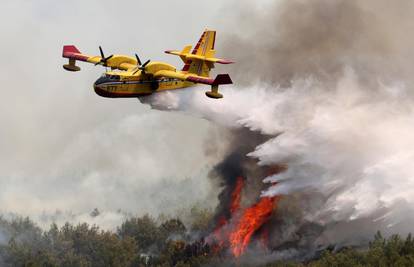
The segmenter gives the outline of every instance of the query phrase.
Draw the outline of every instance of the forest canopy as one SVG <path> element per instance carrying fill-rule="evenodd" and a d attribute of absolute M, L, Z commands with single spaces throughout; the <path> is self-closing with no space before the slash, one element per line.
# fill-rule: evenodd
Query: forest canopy
<path fill-rule="evenodd" d="M 148 215 L 137 217 L 132 217 L 126 220 L 114 231 L 101 230 L 98 226 L 83 223 L 76 225 L 67 223 L 60 227 L 53 223 L 48 230 L 43 230 L 28 218 L 16 218 L 12 220 L 0 219 L 0 266 L 234 266 L 239 266 L 238 261 L 227 254 L 215 251 L 213 247 L 202 238 L 194 241 L 194 234 L 207 230 L 210 213 L 206 210 L 195 213 L 200 217 L 187 227 L 179 218 L 155 219 Z M 346 247 L 336 251 L 327 248 L 310 260 L 286 262 L 276 261 L 261 265 L 266 267 L 281 266 L 310 266 L 314 267 L 325 266 L 414 266 L 414 239 L 410 234 L 405 238 L 395 235 L 385 239 L 379 231 L 366 249 Z M 258 266 L 247 262 L 241 266 Z"/>

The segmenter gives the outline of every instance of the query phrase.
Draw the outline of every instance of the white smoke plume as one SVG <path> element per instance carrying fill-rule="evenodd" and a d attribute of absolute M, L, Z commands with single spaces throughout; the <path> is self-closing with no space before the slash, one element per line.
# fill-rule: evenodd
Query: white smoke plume
<path fill-rule="evenodd" d="M 164 23 L 156 24 L 151 12 L 142 12 L 155 28 L 143 28 L 140 35 L 132 36 L 116 23 L 102 23 L 116 2 L 74 1 L 59 5 L 46 0 L 39 5 L 20 1 L 7 1 L 4 12 L 2 34 L 1 66 L 5 73 L 0 78 L 4 87 L 0 102 L 2 129 L 0 133 L 0 211 L 32 216 L 45 227 L 53 221 L 86 221 L 110 228 L 120 223 L 127 212 L 139 213 L 171 211 L 177 205 L 216 197 L 207 178 L 208 170 L 221 159 L 220 148 L 227 144 L 226 135 L 206 121 L 190 118 L 196 114 L 229 128 L 246 127 L 275 137 L 248 154 L 264 165 L 287 164 L 289 168 L 284 174 L 265 178 L 265 182 L 278 181 L 278 185 L 265 190 L 262 195 L 308 196 L 301 204 L 303 220 L 325 225 L 322 243 L 354 242 L 357 235 L 372 237 L 370 231 L 385 229 L 391 233 L 406 233 L 414 221 L 411 214 L 414 197 L 412 179 L 413 140 L 411 136 L 414 100 L 412 90 L 414 37 L 412 38 L 414 3 L 408 0 L 387 1 L 383 0 L 281 0 L 258 4 L 239 0 L 222 17 L 227 31 L 218 28 L 218 55 L 238 61 L 229 69 L 235 83 L 233 87 L 221 89 L 225 98 L 218 101 L 205 98 L 204 87 L 156 95 L 146 100 L 156 107 L 169 110 L 181 110 L 189 114 L 160 113 L 143 108 L 134 101 L 116 101 L 97 98 L 91 91 L 90 85 L 100 72 L 78 79 L 61 71 L 60 48 L 66 42 L 81 43 L 81 50 L 93 51 L 99 43 L 111 50 L 134 53 L 137 46 L 142 54 L 153 54 L 168 48 L 154 32 L 162 32 L 170 21 L 170 8 L 158 8 L 166 3 L 155 1 L 152 7 L 135 1 L 128 1 L 128 16 L 115 12 L 116 20 L 134 26 L 136 10 L 147 8 L 167 12 Z M 176 31 L 169 31 L 162 41 L 175 40 L 167 46 L 176 48 L 203 29 L 208 18 L 200 19 L 201 14 L 184 11 L 195 9 L 194 2 L 182 2 L 179 7 L 182 16 L 176 26 L 193 21 L 180 41 Z M 95 207 L 102 213 L 97 218 L 89 215 Z M 38 71 L 27 66 L 42 61 Z M 155 44 L 151 47 L 142 47 L 143 41 Z M 214 207 L 215 201 L 203 201 Z M 286 234 L 294 233 L 296 228 L 292 227 Z M 222 72 L 229 70 L 227 66 L 217 71 Z"/>
<path fill-rule="evenodd" d="M 321 244 L 337 243 L 348 244 L 357 244 L 370 238 L 376 230 L 392 233 L 405 234 L 412 230 L 414 197 L 414 135 L 414 100 L 412 91 L 413 47 L 414 38 L 409 37 L 413 24 L 414 4 L 409 1 L 396 1 L 391 5 L 386 1 L 306 1 L 294 0 L 269 4 L 266 10 L 257 10 L 250 4 L 245 2 L 239 13 L 251 12 L 248 21 L 237 20 L 242 31 L 229 33 L 221 44 L 226 48 L 224 54 L 232 56 L 239 61 L 232 70 L 236 83 L 231 89 L 222 89 L 225 98 L 219 101 L 209 100 L 197 88 L 192 92 L 181 92 L 154 96 L 149 102 L 172 109 L 181 109 L 230 127 L 243 127 L 275 136 L 247 155 L 257 159 L 259 165 L 287 164 L 287 172 L 265 178 L 264 182 L 269 184 L 269 188 L 262 192 L 262 196 L 310 194 L 309 201 L 313 201 L 312 194 L 324 200 L 311 203 L 301 203 L 304 221 L 323 225 L 325 229 L 317 241 Z"/>

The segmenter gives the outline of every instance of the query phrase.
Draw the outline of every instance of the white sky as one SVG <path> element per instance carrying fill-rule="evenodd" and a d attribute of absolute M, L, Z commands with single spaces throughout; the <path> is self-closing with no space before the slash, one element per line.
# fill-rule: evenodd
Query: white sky
<path fill-rule="evenodd" d="M 203 1 L 139 1 L 77 0 L 65 1 L 43 0 L 35 1 L 7 0 L 2 2 L 2 13 L 0 17 L 0 81 L 1 85 L 0 112 L 0 212 L 14 212 L 36 218 L 43 213 L 44 224 L 50 222 L 48 215 L 57 210 L 80 214 L 89 212 L 96 207 L 104 211 L 111 212 L 120 209 L 135 213 L 168 211 L 210 197 L 210 185 L 206 175 L 214 160 L 206 158 L 204 145 L 208 136 L 219 130 L 206 121 L 182 114 L 152 111 L 136 99 L 105 99 L 94 94 L 92 85 L 102 72 L 102 68 L 80 63 L 82 72 L 70 73 L 63 70 L 62 65 L 67 62 L 61 56 L 63 44 L 76 44 L 81 51 L 88 54 L 98 54 L 98 46 L 102 45 L 106 54 L 116 53 L 133 55 L 136 51 L 142 59 L 163 60 L 175 64 L 181 64 L 179 59 L 163 54 L 165 49 L 181 49 L 184 45 L 196 43 L 204 28 L 209 27 L 220 31 L 227 12 L 232 12 L 231 3 L 217 0 Z"/>

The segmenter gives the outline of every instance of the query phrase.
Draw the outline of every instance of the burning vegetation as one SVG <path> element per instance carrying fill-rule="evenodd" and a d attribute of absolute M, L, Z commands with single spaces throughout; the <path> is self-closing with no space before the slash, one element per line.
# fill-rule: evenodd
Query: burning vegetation
<path fill-rule="evenodd" d="M 88 224 L 53 226 L 47 231 L 42 231 L 28 219 L 0 220 L 0 266 L 287 266 L 383 266 L 414 266 L 414 242 L 410 234 L 405 240 L 393 235 L 387 241 L 379 232 L 369 244 L 367 237 L 380 228 L 405 233 L 412 231 L 412 145 L 413 105 L 411 63 L 413 42 L 406 35 L 412 27 L 414 5 L 409 1 L 397 1 L 393 6 L 384 0 L 354 1 L 340 0 L 288 1 L 270 6 L 265 13 L 254 11 L 255 4 L 243 4 L 242 18 L 234 20 L 246 26 L 239 37 L 234 30 L 225 43 L 230 56 L 248 64 L 235 65 L 235 78 L 242 84 L 249 86 L 260 80 L 276 90 L 262 90 L 252 87 L 237 91 L 227 104 L 235 110 L 235 114 L 222 113 L 196 106 L 196 101 L 177 103 L 200 112 L 203 117 L 218 115 L 226 121 L 237 121 L 239 127 L 226 138 L 229 148 L 226 156 L 210 173 L 211 180 L 219 191 L 217 208 L 213 210 L 196 210 L 188 223 L 182 218 L 155 219 L 149 216 L 128 218 L 116 231 L 104 231 Z M 286 178 L 269 179 L 273 174 L 287 174 Z M 263 179 L 273 183 L 270 189 L 263 183 Z M 389 27 L 389 21 L 394 21 L 398 27 Z M 90 216 L 101 216 L 96 209 Z M 260 99 L 255 104 L 252 97 Z M 243 17 L 249 13 L 249 21 Z"/>
<path fill-rule="evenodd" d="M 85 223 L 77 225 L 66 224 L 61 227 L 53 224 L 48 231 L 43 231 L 28 219 L 17 219 L 10 221 L 0 219 L 0 266 L 193 266 L 287 266 L 337 266 L 351 262 L 358 264 L 374 264 L 384 262 L 393 262 L 396 256 L 402 262 L 408 263 L 414 256 L 414 242 L 410 235 L 405 241 L 396 235 L 387 241 L 379 233 L 370 245 L 368 253 L 352 248 L 343 247 L 339 250 L 328 246 L 316 248 L 313 244 L 324 228 L 313 223 L 306 223 L 296 205 L 298 201 L 306 201 L 310 198 L 305 194 L 298 196 L 291 195 L 267 197 L 261 195 L 266 185 L 262 183 L 262 178 L 288 171 L 284 165 L 260 166 L 254 160 L 245 155 L 267 137 L 251 131 L 236 130 L 233 135 L 234 143 L 227 156 L 210 174 L 212 181 L 217 183 L 221 189 L 218 207 L 214 210 L 203 210 L 195 207 L 183 218 L 170 218 L 162 216 L 157 220 L 147 215 L 140 217 L 131 217 L 114 231 L 105 231 Z M 100 213 L 96 208 L 90 216 L 100 217 Z M 386 252 L 394 249 L 393 255 Z M 241 143 L 240 140 L 250 140 Z"/>
<path fill-rule="evenodd" d="M 270 217 L 277 198 L 265 197 L 260 199 L 260 201 L 251 207 L 247 208 L 242 214 L 240 220 L 233 231 L 230 234 L 229 239 L 232 252 L 235 257 L 239 257 L 246 249 L 250 242 L 253 234 L 260 229 L 267 222 Z M 267 239 L 267 235 L 263 238 Z"/>
<path fill-rule="evenodd" d="M 173 266 L 177 267 L 218 266 L 248 266 L 279 267 L 283 266 L 302 267 L 307 266 L 320 267 L 343 266 L 414 266 L 414 241 L 410 234 L 405 240 L 396 234 L 387 240 L 378 232 L 368 248 L 363 250 L 347 247 L 340 250 L 330 247 L 320 251 L 314 258 L 302 263 L 295 261 L 281 261 L 276 258 L 266 260 L 267 263 L 259 263 L 229 256 L 225 257 L 213 249 L 210 244 L 203 239 L 196 241 L 191 241 L 190 233 L 195 225 L 187 227 L 178 219 L 156 220 L 148 216 L 128 218 L 115 232 L 101 230 L 99 227 L 86 224 L 73 225 L 67 224 L 61 227 L 52 224 L 49 230 L 42 230 L 29 219 L 17 218 L 11 221 L 0 219 L 0 266 L 8 267 L 17 266 L 89 266 L 93 267 L 110 266 L 122 267 L 135 266 Z M 200 215 L 210 211 L 201 211 Z"/>
<path fill-rule="evenodd" d="M 210 250 L 210 254 L 224 258 L 230 258 L 237 259 L 243 256 L 250 247 L 266 252 L 271 250 L 269 240 L 270 231 L 276 226 L 270 223 L 272 216 L 277 216 L 277 210 L 278 204 L 281 199 L 281 196 L 267 197 L 261 197 L 261 193 L 264 189 L 263 178 L 272 175 L 280 173 L 286 170 L 286 166 L 270 166 L 262 167 L 257 165 L 255 161 L 246 156 L 247 152 L 268 137 L 262 135 L 254 132 L 242 130 L 238 130 L 234 132 L 233 146 L 231 146 L 229 155 L 219 164 L 215 168 L 210 175 L 213 179 L 218 179 L 221 186 L 222 190 L 219 196 L 220 203 L 215 212 L 208 231 L 203 234 L 202 242 L 209 246 Z"/>
<path fill-rule="evenodd" d="M 221 251 L 225 249 L 229 249 L 233 256 L 237 258 L 243 254 L 252 240 L 252 237 L 262 229 L 264 229 L 272 214 L 277 205 L 279 197 L 267 197 L 259 198 L 258 202 L 246 208 L 241 208 L 242 190 L 245 183 L 243 177 L 237 177 L 234 189 L 231 194 L 229 210 L 230 217 L 221 216 L 216 227 L 212 234 L 212 236 L 208 238 L 209 242 L 215 247 L 214 251 Z M 268 240 L 268 231 L 262 231 L 260 237 L 263 240 Z M 266 248 L 267 246 L 267 242 L 261 242 Z"/>
<path fill-rule="evenodd" d="M 266 197 L 262 198 L 256 203 L 249 207 L 245 208 L 240 207 L 241 198 L 244 181 L 243 177 L 238 177 L 235 184 L 235 187 L 231 195 L 230 207 L 229 209 L 231 218 L 221 217 L 211 237 L 209 238 L 210 242 L 214 244 L 216 248 L 214 251 L 219 251 L 228 248 L 234 257 L 240 257 L 246 249 L 250 242 L 253 235 L 259 231 L 269 220 L 279 198 L 277 197 Z M 268 239 L 268 233 L 264 231 L 261 238 Z"/>

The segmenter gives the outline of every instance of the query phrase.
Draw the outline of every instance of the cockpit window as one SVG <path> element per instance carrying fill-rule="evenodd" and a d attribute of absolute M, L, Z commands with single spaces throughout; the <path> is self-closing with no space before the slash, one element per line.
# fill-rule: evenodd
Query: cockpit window
<path fill-rule="evenodd" d="M 118 75 L 108 75 L 110 74 L 106 75 L 106 77 L 112 80 L 116 80 L 119 81 L 120 80 L 120 76 Z"/>

